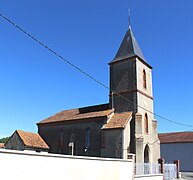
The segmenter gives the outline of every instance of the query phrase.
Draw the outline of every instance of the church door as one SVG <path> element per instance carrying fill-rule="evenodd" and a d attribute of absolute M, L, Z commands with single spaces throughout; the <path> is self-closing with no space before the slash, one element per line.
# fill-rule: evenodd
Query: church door
<path fill-rule="evenodd" d="M 144 163 L 149 163 L 149 149 L 148 145 L 146 145 L 144 151 Z"/>

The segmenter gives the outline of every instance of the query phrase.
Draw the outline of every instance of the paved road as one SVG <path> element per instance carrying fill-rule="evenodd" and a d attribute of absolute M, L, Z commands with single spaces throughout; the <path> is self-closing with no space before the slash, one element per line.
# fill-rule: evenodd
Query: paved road
<path fill-rule="evenodd" d="M 193 180 L 193 172 L 183 172 L 181 173 L 182 179 L 183 180 L 183 179 L 186 180 Z"/>

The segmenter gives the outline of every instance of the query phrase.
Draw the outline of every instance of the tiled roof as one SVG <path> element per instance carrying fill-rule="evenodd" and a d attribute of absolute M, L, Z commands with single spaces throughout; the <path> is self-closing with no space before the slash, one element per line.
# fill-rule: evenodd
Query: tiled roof
<path fill-rule="evenodd" d="M 38 148 L 43 149 L 49 149 L 48 145 L 46 144 L 39 134 L 30 132 L 25 132 L 20 130 L 16 130 L 16 131 L 20 137 L 26 147 Z"/>
<path fill-rule="evenodd" d="M 4 143 L 0 143 L 0 148 L 4 148 Z"/>
<path fill-rule="evenodd" d="M 82 108 L 77 109 L 65 110 L 58 113 L 50 117 L 49 117 L 38 123 L 37 122 L 38 126 L 40 124 L 50 123 L 59 122 L 71 121 L 76 120 L 83 120 L 91 118 L 104 117 L 106 117 L 112 113 L 114 111 L 111 109 L 107 109 L 108 106 L 104 105 L 97 105 L 99 106 L 94 106 Z"/>
<path fill-rule="evenodd" d="M 102 129 L 114 129 L 121 128 L 125 128 L 126 125 L 131 118 L 132 116 L 132 112 L 127 112 L 123 113 L 116 113 L 111 117 L 107 123 L 107 124 L 104 125 Z"/>
<path fill-rule="evenodd" d="M 160 140 L 161 145 L 163 143 L 182 143 L 193 142 L 193 132 L 175 132 L 171 133 L 162 133 L 158 135 Z"/>

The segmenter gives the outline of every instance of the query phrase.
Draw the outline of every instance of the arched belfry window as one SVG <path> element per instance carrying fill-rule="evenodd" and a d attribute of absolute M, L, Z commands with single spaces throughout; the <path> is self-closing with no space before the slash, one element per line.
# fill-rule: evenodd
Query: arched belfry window
<path fill-rule="evenodd" d="M 144 129 L 145 133 L 148 133 L 149 132 L 148 121 L 148 117 L 147 113 L 145 113 L 144 122 Z"/>
<path fill-rule="evenodd" d="M 85 148 L 89 148 L 90 146 L 90 138 L 91 134 L 90 129 L 89 127 L 86 128 L 85 141 Z"/>
<path fill-rule="evenodd" d="M 146 71 L 144 69 L 143 72 L 143 86 L 146 90 L 147 86 L 146 75 Z"/>

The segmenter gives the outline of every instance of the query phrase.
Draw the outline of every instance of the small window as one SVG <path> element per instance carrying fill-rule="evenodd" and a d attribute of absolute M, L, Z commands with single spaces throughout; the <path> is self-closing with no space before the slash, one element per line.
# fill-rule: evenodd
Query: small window
<path fill-rule="evenodd" d="M 90 146 L 90 134 L 91 134 L 89 126 L 88 128 L 87 126 L 86 131 L 85 144 L 85 148 L 89 148 Z"/>
<path fill-rule="evenodd" d="M 148 123 L 148 116 L 146 112 L 144 120 L 144 127 L 145 133 L 148 133 L 149 132 Z"/>
<path fill-rule="evenodd" d="M 143 70 L 143 86 L 146 90 L 147 87 L 146 76 L 146 72 L 147 71 Z"/>

